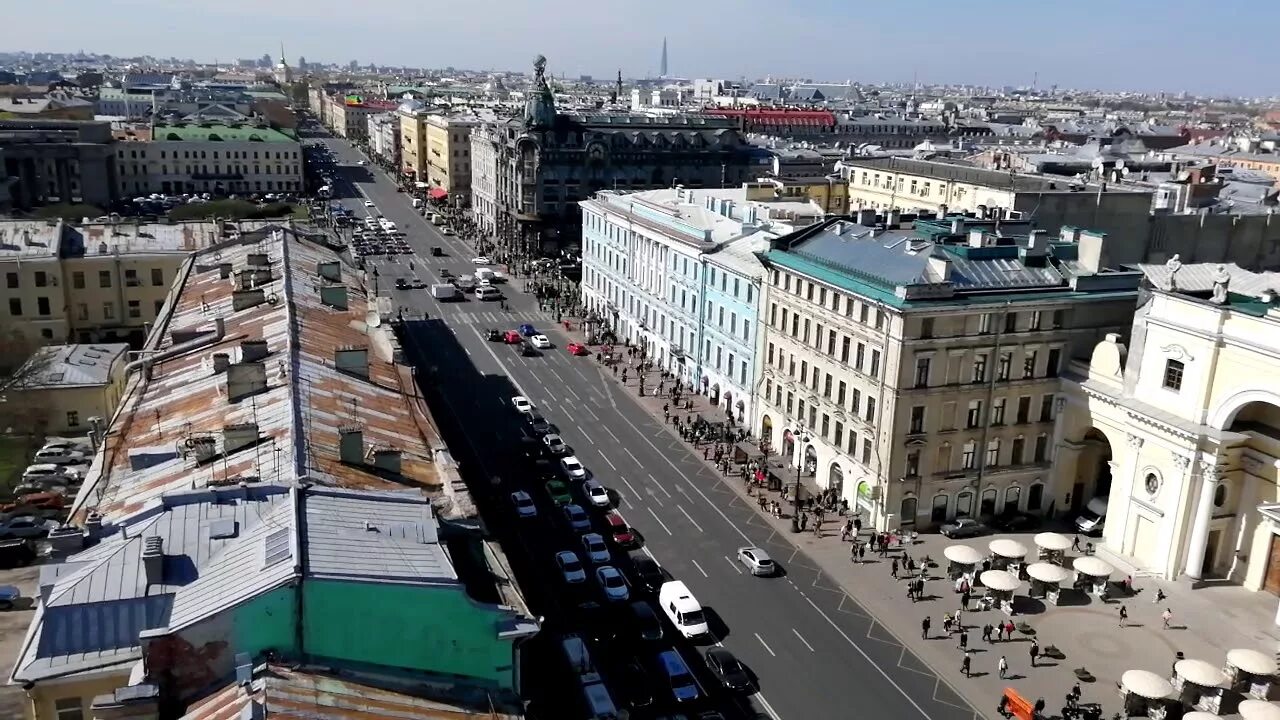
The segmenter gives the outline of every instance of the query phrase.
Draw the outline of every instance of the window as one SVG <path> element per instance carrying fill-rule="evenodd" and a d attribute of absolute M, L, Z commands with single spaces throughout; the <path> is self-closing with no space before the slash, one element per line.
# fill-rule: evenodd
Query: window
<path fill-rule="evenodd" d="M 125 279 L 125 283 L 127 287 L 137 287 L 141 284 L 138 279 L 136 269 L 125 269 L 124 273 Z"/>
<path fill-rule="evenodd" d="M 104 319 L 114 319 L 115 315 L 114 306 L 112 302 L 103 302 L 103 315 Z"/>
<path fill-rule="evenodd" d="M 1042 506 L 1044 485 L 1038 483 L 1032 485 L 1029 489 L 1026 509 L 1030 512 L 1040 510 Z"/>
<path fill-rule="evenodd" d="M 158 287 L 164 285 L 164 273 L 162 268 L 152 268 L 150 272 L 151 278 L 151 284 Z"/>
<path fill-rule="evenodd" d="M 140 301 L 136 300 L 129 300 L 127 303 L 127 313 L 129 318 L 136 319 L 141 318 Z"/>
<path fill-rule="evenodd" d="M 1180 391 L 1184 374 L 1185 366 L 1182 361 L 1171 359 L 1167 359 L 1165 366 L 1163 380 L 1162 384 L 1164 388 L 1176 392 Z"/>
<path fill-rule="evenodd" d="M 930 367 L 931 362 L 930 358 L 917 358 L 915 372 L 914 388 L 923 388 L 928 386 Z"/>
<path fill-rule="evenodd" d="M 829 330 L 828 334 L 826 354 L 833 357 L 835 356 L 835 352 L 836 334 L 834 330 Z"/>
<path fill-rule="evenodd" d="M 79 320 L 86 321 L 89 319 L 89 309 L 87 303 L 77 303 L 77 315 Z"/>
<path fill-rule="evenodd" d="M 48 297 L 37 297 L 37 311 L 40 316 L 50 316 L 50 302 Z"/>
<path fill-rule="evenodd" d="M 805 415 L 806 405 L 805 400 L 802 398 L 797 400 L 797 414 L 799 418 L 803 421 Z"/>
<path fill-rule="evenodd" d="M 72 277 L 74 289 L 85 289 L 85 276 L 83 271 L 74 271 Z"/>
<path fill-rule="evenodd" d="M 778 307 L 777 307 L 776 303 L 770 303 L 769 322 L 770 326 L 776 328 L 777 326 Z M 683 296 L 683 290 L 682 293 Z"/>
<path fill-rule="evenodd" d="M 876 399 L 868 396 L 867 401 L 865 419 L 867 423 L 875 423 L 876 407 Z"/>
<path fill-rule="evenodd" d="M 1017 331 L 1017 312 L 1007 312 L 1005 315 L 1005 332 L 1011 333 Z"/>
<path fill-rule="evenodd" d="M 864 325 L 868 324 L 869 316 L 869 307 L 865 303 L 860 306 L 860 322 Z"/>
<path fill-rule="evenodd" d="M 861 462 L 865 465 L 870 464 L 872 453 L 872 442 L 870 437 L 868 437 L 863 439 L 862 444 L 862 449 Z"/>
<path fill-rule="evenodd" d="M 991 425 L 1003 425 L 1005 416 L 1006 398 L 997 398 L 992 400 Z"/>
<path fill-rule="evenodd" d="M 108 288 L 112 287 L 111 271 L 103 271 L 99 271 L 99 282 L 100 288 Z"/>
<path fill-rule="evenodd" d="M 800 378 L 800 382 L 803 384 L 807 383 L 808 373 L 808 365 L 807 361 L 801 361 Z"/>
<path fill-rule="evenodd" d="M 75 427 L 79 425 L 79 420 L 78 411 L 67 411 L 66 416 L 67 427 Z"/>
<path fill-rule="evenodd" d="M 921 338 L 933 338 L 934 323 L 934 319 L 930 317 L 922 318 L 921 324 L 920 335 Z"/>
<path fill-rule="evenodd" d="M 1015 465 L 1022 464 L 1024 458 L 1025 446 L 1025 439 L 1020 436 L 1013 439 L 1011 446 L 1011 451 L 1010 464 Z"/>
<path fill-rule="evenodd" d="M 849 337 L 842 337 L 841 362 L 847 364 L 849 360 L 851 341 Z"/>
<path fill-rule="evenodd" d="M 810 430 L 814 430 L 816 425 L 816 410 L 814 406 L 810 406 L 808 413 L 808 427 Z"/>
<path fill-rule="evenodd" d="M 877 309 L 876 313 L 876 317 L 875 326 L 876 330 L 882 330 L 884 326 L 885 320 L 885 314 L 881 309 Z"/>
<path fill-rule="evenodd" d="M 1047 395 L 1043 396 L 1040 411 L 1040 422 L 1050 422 L 1053 418 L 1053 413 L 1055 397 L 1052 393 Z"/>
<path fill-rule="evenodd" d="M 1016 420 L 1017 424 L 1024 424 L 1029 422 L 1029 411 L 1031 398 L 1028 396 L 1021 396 L 1018 401 Z"/>
<path fill-rule="evenodd" d="M 920 449 L 912 449 L 907 452 L 904 473 L 905 477 L 912 478 L 919 476 Z"/>
<path fill-rule="evenodd" d="M 56 720 L 84 720 L 85 718 L 80 697 L 74 697 L 70 698 L 60 698 L 55 701 L 55 714 Z"/>
<path fill-rule="evenodd" d="M 22 306 L 20 298 L 9 298 L 9 311 L 11 316 L 17 317 L 22 315 Z"/>
<path fill-rule="evenodd" d="M 34 280 L 36 287 L 45 287 L 48 283 L 48 274 L 43 271 L 36 271 L 34 274 Z"/>
<path fill-rule="evenodd" d="M 853 413 L 857 414 L 861 406 L 861 391 L 855 387 L 852 392 L 851 399 L 850 408 Z"/>
<path fill-rule="evenodd" d="M 843 409 L 846 396 L 846 392 L 847 386 L 845 381 L 839 381 L 837 388 L 837 396 L 836 401 Z"/>
<path fill-rule="evenodd" d="M 792 392 L 788 391 L 786 395 L 786 414 L 791 415 L 793 411 L 794 403 L 794 396 Z"/>
<path fill-rule="evenodd" d="M 856 350 L 854 367 L 860 371 L 863 369 L 865 357 L 865 351 L 866 347 L 864 343 L 858 343 Z"/>
<path fill-rule="evenodd" d="M 842 446 L 844 429 L 843 423 L 837 419 L 834 424 L 833 444 L 838 448 Z"/>
<path fill-rule="evenodd" d="M 1054 310 L 1052 316 L 1052 328 L 1060 328 L 1064 326 L 1065 322 L 1065 310 Z"/>
<path fill-rule="evenodd" d="M 830 425 L 830 418 L 828 414 L 824 413 L 822 416 L 821 425 L 821 430 L 820 432 L 823 437 L 827 437 L 829 433 Z"/>
<path fill-rule="evenodd" d="M 879 372 L 879 367 L 881 358 L 881 354 L 879 350 L 871 350 L 871 359 L 869 371 L 869 374 L 878 378 Z"/>
<path fill-rule="evenodd" d="M 826 374 L 823 380 L 823 398 L 830 399 L 832 390 L 833 380 L 832 376 L 830 374 Z"/>
<path fill-rule="evenodd" d="M 775 356 L 775 346 L 773 343 L 769 343 L 767 347 L 767 364 L 772 365 L 774 364 Z"/>
<path fill-rule="evenodd" d="M 1002 381 L 1008 381 L 1011 369 L 1012 353 L 1002 353 L 1000 356 L 997 373 L 997 380 Z"/>
<path fill-rule="evenodd" d="M 1048 439 L 1046 435 L 1042 434 L 1036 437 L 1034 448 L 1033 462 L 1042 463 L 1046 461 L 1047 457 L 1047 445 Z"/>
<path fill-rule="evenodd" d="M 909 433 L 916 434 L 924 432 L 925 406 L 913 406 L 911 410 Z"/>
<path fill-rule="evenodd" d="M 984 462 L 984 467 L 995 467 L 999 465 L 999 459 L 1000 441 L 997 439 L 993 439 L 988 442 Z"/>
<path fill-rule="evenodd" d="M 1039 330 L 1041 327 L 1041 312 L 1037 310 L 1030 313 L 1030 330 Z"/>
<path fill-rule="evenodd" d="M 1037 360 L 1037 351 L 1029 350 L 1024 353 L 1024 359 L 1023 378 L 1032 378 L 1035 376 L 1035 372 Z"/>
<path fill-rule="evenodd" d="M 963 445 L 962 452 L 962 468 L 966 470 L 973 470 L 976 465 L 976 444 L 972 441 L 968 441 Z"/>
<path fill-rule="evenodd" d="M 976 354 L 974 358 L 972 369 L 972 382 L 977 383 L 984 382 L 986 379 L 987 355 L 983 354 Z"/>
<path fill-rule="evenodd" d="M 988 334 L 992 332 L 991 328 L 992 322 L 992 315 L 989 313 L 984 313 L 979 315 L 978 330 L 978 334 Z"/>
<path fill-rule="evenodd" d="M 14 272 L 6 273 L 6 287 L 9 289 L 15 289 L 19 288 L 19 275 Z"/>
<path fill-rule="evenodd" d="M 983 404 L 981 400 L 969 400 L 966 421 L 966 427 L 970 429 L 979 427 L 982 421 L 982 408 Z"/>

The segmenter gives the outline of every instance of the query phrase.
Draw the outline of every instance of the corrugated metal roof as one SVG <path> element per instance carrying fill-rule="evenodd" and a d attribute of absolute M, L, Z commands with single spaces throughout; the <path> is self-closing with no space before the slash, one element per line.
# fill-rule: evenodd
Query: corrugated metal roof
<path fill-rule="evenodd" d="M 436 524 L 427 501 L 400 493 L 382 493 L 357 496 L 339 491 L 312 489 L 306 500 L 306 568 L 310 576 L 400 581 L 408 579 L 455 582 L 457 576 L 443 548 L 438 542 Z"/>
<path fill-rule="evenodd" d="M 1201 263 L 1175 264 L 1170 262 L 1161 264 L 1141 264 L 1137 266 L 1151 283 L 1161 290 L 1183 292 L 1212 292 L 1220 268 L 1229 275 L 1228 292 L 1258 298 L 1265 291 L 1280 296 L 1280 272 L 1254 272 L 1244 269 L 1233 263 Z"/>

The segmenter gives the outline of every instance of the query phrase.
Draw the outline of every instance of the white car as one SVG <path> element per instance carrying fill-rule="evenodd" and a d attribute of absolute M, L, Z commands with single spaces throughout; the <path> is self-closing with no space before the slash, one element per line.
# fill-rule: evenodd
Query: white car
<path fill-rule="evenodd" d="M 543 436 L 543 441 L 547 448 L 555 455 L 563 455 L 569 453 L 569 447 L 558 434 L 550 434 Z"/>
<path fill-rule="evenodd" d="M 471 262 L 476 265 L 491 265 L 491 260 L 486 256 L 479 256 L 472 259 Z"/>
<path fill-rule="evenodd" d="M 83 463 L 88 461 L 84 453 L 62 448 L 47 448 L 38 451 L 35 453 L 32 464 L 43 464 L 47 463 L 63 465 L 64 464 L 70 464 Z"/>
<path fill-rule="evenodd" d="M 602 536 L 597 533 L 589 533 L 582 536 L 582 542 L 585 553 L 589 561 L 595 564 L 604 564 L 609 562 L 611 558 L 610 552 Z"/>
<path fill-rule="evenodd" d="M 745 547 L 737 549 L 738 560 L 748 567 L 754 576 L 770 576 L 776 572 L 776 566 L 765 550 L 758 547 Z"/>
<path fill-rule="evenodd" d="M 585 468 L 575 456 L 569 456 L 561 459 L 560 464 L 563 471 L 571 480 L 581 480 L 586 478 L 586 472 Z"/>
<path fill-rule="evenodd" d="M 364 207 L 369 208 L 375 207 L 374 201 L 370 200 L 365 200 L 364 203 Z"/>
<path fill-rule="evenodd" d="M 527 414 L 532 413 L 534 409 L 534 406 L 528 398 L 524 396 L 513 396 L 511 400 L 512 405 L 518 413 Z"/>
<path fill-rule="evenodd" d="M 584 567 L 576 554 L 571 551 L 561 551 L 556 554 L 556 561 L 559 567 L 565 582 L 571 584 L 579 584 L 586 581 L 586 575 Z"/>
<path fill-rule="evenodd" d="M 545 335 L 539 334 L 531 336 L 530 340 L 534 347 L 540 349 L 547 349 L 553 347 L 551 342 Z"/>
<path fill-rule="evenodd" d="M 592 480 L 588 480 L 583 484 L 584 493 L 593 506 L 601 508 L 608 508 L 611 504 L 608 492 L 598 481 Z"/>
<path fill-rule="evenodd" d="M 511 499 L 517 513 L 521 517 L 535 517 L 537 514 L 536 506 L 531 496 L 525 491 L 521 490 L 511 493 Z"/>
<path fill-rule="evenodd" d="M 601 588 L 606 600 L 613 602 L 621 602 L 629 599 L 629 589 L 625 579 L 621 573 L 611 566 L 605 566 L 596 569 L 596 579 Z"/>
<path fill-rule="evenodd" d="M 358 163 L 358 165 L 363 166 L 367 165 L 367 161 L 365 160 L 359 160 Z"/>

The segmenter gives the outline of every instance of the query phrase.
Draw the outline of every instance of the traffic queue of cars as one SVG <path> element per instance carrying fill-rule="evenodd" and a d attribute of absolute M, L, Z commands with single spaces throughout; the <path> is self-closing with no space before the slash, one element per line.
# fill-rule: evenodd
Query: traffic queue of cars
<path fill-rule="evenodd" d="M 591 718 L 617 718 L 618 707 L 651 708 L 657 703 L 697 711 L 710 697 L 675 641 L 715 641 L 707 613 L 684 583 L 670 578 L 642 547 L 642 540 L 615 506 L 616 496 L 586 468 L 572 449 L 526 396 L 513 396 L 509 405 L 522 426 L 526 455 L 533 459 L 534 476 L 510 492 L 511 509 L 517 523 L 531 523 L 543 516 L 557 530 L 548 542 L 548 564 L 554 580 L 562 588 L 557 592 L 590 629 L 560 638 L 564 658 L 579 681 L 582 700 Z M 712 646 L 703 659 L 709 675 L 730 693 L 754 692 L 752 676 L 729 650 Z M 755 574 L 771 574 L 774 564 L 760 548 L 743 548 L 738 557 Z M 589 648 L 595 639 L 608 639 L 600 652 L 614 661 L 606 668 L 598 668 Z M 522 341 L 537 334 L 533 326 L 522 326 L 519 331 L 508 331 Z M 720 715 L 710 711 L 685 717 L 714 718 Z"/>
<path fill-rule="evenodd" d="M 414 252 L 404 235 L 394 222 L 384 217 L 369 216 L 364 219 L 362 224 L 353 230 L 349 248 L 353 258 L 359 263 L 364 257 L 383 255 L 406 255 Z"/>

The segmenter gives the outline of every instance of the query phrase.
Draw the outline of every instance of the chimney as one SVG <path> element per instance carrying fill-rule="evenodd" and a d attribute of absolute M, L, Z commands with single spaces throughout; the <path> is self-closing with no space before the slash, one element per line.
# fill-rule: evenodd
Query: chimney
<path fill-rule="evenodd" d="M 339 427 L 339 453 L 341 462 L 350 465 L 364 465 L 364 458 L 363 433 L 359 427 L 351 426 Z"/>
<path fill-rule="evenodd" d="M 964 233 L 965 229 L 965 223 L 964 218 L 960 217 L 956 218 L 953 218 L 951 222 L 951 233 L 954 235 L 960 235 Z"/>
<path fill-rule="evenodd" d="M 876 216 L 876 212 L 874 209 L 866 208 L 860 208 L 857 214 L 857 222 L 859 225 L 869 227 L 875 225 Z"/>
<path fill-rule="evenodd" d="M 233 291 L 232 297 L 232 304 L 234 312 L 255 307 L 265 302 L 266 300 L 265 292 L 261 289 L 241 289 Z"/>
<path fill-rule="evenodd" d="M 402 455 L 400 449 L 386 448 L 374 450 L 373 461 L 376 468 L 397 474 L 401 474 L 402 460 Z"/>
<path fill-rule="evenodd" d="M 227 369 L 226 376 L 227 396 L 229 402 L 234 403 L 266 390 L 267 386 L 266 368 L 264 362 L 243 362 L 230 365 Z"/>
<path fill-rule="evenodd" d="M 1060 230 L 1060 240 L 1065 243 L 1074 243 L 1078 241 L 1078 229 L 1073 226 L 1063 225 Z"/>
<path fill-rule="evenodd" d="M 230 363 L 230 357 L 228 353 L 221 352 L 212 354 L 213 371 L 215 375 L 225 372 Z"/>
<path fill-rule="evenodd" d="M 241 353 L 240 358 L 242 362 L 252 362 L 264 359 L 269 355 L 269 349 L 266 341 L 261 339 L 255 340 L 245 340 L 240 343 Z"/>
<path fill-rule="evenodd" d="M 323 305 L 341 310 L 348 310 L 348 288 L 344 285 L 331 285 L 320 287 L 320 298 Z"/>
<path fill-rule="evenodd" d="M 84 523 L 84 528 L 89 535 L 96 538 L 99 533 L 101 533 L 103 526 L 103 516 L 99 513 L 95 511 L 89 513 Z"/>
<path fill-rule="evenodd" d="M 229 279 L 231 276 L 233 267 L 231 263 L 225 262 L 219 264 L 218 268 L 221 279 Z"/>
<path fill-rule="evenodd" d="M 885 223 L 888 228 L 897 228 L 900 221 L 900 211 L 896 209 L 892 209 L 888 211 L 887 210 Z"/>
<path fill-rule="evenodd" d="M 163 564 L 164 560 L 163 547 L 163 538 L 159 536 L 147 536 L 143 541 L 142 562 L 147 585 L 161 584 L 163 580 Z"/>
<path fill-rule="evenodd" d="M 340 282 L 342 278 L 341 273 L 341 266 L 339 262 L 322 262 L 317 264 L 317 271 L 320 277 L 328 281 Z"/>
<path fill-rule="evenodd" d="M 243 448 L 255 444 L 260 438 L 258 425 L 254 422 L 223 425 L 223 455 L 228 455 Z"/>
<path fill-rule="evenodd" d="M 197 464 L 206 462 L 217 455 L 216 442 L 214 438 L 209 436 L 190 437 L 186 442 Z"/>
<path fill-rule="evenodd" d="M 369 357 L 368 349 L 364 347 L 345 347 L 336 349 L 334 357 L 334 365 L 337 370 L 364 378 L 369 378 Z"/>
<path fill-rule="evenodd" d="M 1096 274 L 1101 268 L 1103 247 L 1106 234 L 1098 231 L 1084 230 L 1079 232 L 1078 249 L 1078 261 L 1083 269 Z"/>
<path fill-rule="evenodd" d="M 927 263 L 927 270 L 932 281 L 938 283 L 949 282 L 952 268 L 952 264 L 948 258 L 935 256 L 929 256 Z"/>
<path fill-rule="evenodd" d="M 1047 231 L 1040 229 L 1030 231 L 1027 246 L 1028 254 L 1044 254 L 1047 250 Z"/>

